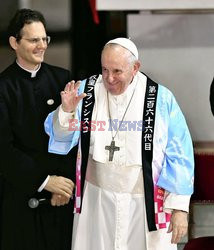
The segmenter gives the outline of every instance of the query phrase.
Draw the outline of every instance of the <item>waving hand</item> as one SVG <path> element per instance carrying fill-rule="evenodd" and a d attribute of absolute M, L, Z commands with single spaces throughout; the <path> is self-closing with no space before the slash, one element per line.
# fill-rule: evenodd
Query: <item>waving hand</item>
<path fill-rule="evenodd" d="M 61 92 L 62 108 L 64 112 L 70 112 L 75 111 L 76 108 L 78 104 L 86 95 L 87 94 L 83 93 L 82 94 L 78 96 L 78 90 L 80 86 L 81 81 L 77 81 L 76 84 L 74 80 L 73 80 L 67 84 L 66 85 L 64 91 Z"/>

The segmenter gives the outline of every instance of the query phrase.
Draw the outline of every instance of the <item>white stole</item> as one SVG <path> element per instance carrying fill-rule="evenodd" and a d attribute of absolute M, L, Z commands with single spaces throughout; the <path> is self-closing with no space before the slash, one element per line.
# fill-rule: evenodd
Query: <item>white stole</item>
<path fill-rule="evenodd" d="M 142 152 L 141 148 L 142 143 L 141 138 L 142 138 L 143 120 L 144 99 L 146 87 L 146 76 L 138 72 L 131 83 L 123 94 L 116 96 L 109 94 L 109 102 L 110 112 L 112 120 L 117 119 L 121 121 L 135 87 L 136 89 L 131 102 L 124 119 L 126 125 L 120 128 L 115 138 L 115 144 L 120 147 L 120 150 L 114 153 L 114 163 L 127 166 L 134 165 L 142 165 Z M 97 125 L 99 121 L 105 123 L 104 131 L 99 131 L 100 126 L 97 126 L 95 130 L 91 131 L 90 148 L 90 153 L 95 161 L 102 163 L 109 163 L 108 159 L 109 157 L 109 151 L 104 148 L 110 145 L 112 138 L 116 133 L 116 129 L 109 129 L 109 117 L 107 92 L 100 76 L 95 86 L 95 103 L 92 117 L 92 121 Z M 121 130 L 127 130 L 128 132 Z"/>

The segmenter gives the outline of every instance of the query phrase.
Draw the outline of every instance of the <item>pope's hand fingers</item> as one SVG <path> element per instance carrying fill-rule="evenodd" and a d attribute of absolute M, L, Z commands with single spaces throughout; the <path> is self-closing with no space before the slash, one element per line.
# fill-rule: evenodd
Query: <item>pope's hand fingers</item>
<path fill-rule="evenodd" d="M 70 85 L 71 83 L 70 82 L 66 84 L 64 90 L 64 92 L 69 91 Z"/>
<path fill-rule="evenodd" d="M 61 91 L 60 94 L 62 98 L 62 94 L 63 96 L 66 92 L 65 91 Z"/>
<path fill-rule="evenodd" d="M 64 91 L 67 91 L 68 92 L 73 90 L 75 81 L 73 80 L 69 82 L 65 85 Z"/>
<path fill-rule="evenodd" d="M 172 229 L 172 236 L 171 243 L 174 244 L 178 244 L 176 243 L 180 242 L 181 238 L 185 236 L 187 232 L 187 227 L 185 226 L 180 226 L 182 225 L 176 226 L 175 224 Z M 169 233 L 169 230 L 168 231 Z"/>
<path fill-rule="evenodd" d="M 176 244 L 180 242 L 181 238 L 186 234 L 181 231 L 178 231 L 174 233 L 174 230 L 172 234 L 172 238 L 171 242 L 172 244 Z"/>
<path fill-rule="evenodd" d="M 77 92 L 81 84 L 81 81 L 79 79 L 74 85 L 74 90 Z"/>
<path fill-rule="evenodd" d="M 172 232 L 172 237 L 171 242 L 172 244 L 176 244 L 179 239 L 179 235 L 177 230 L 175 228 Z"/>
<path fill-rule="evenodd" d="M 181 240 L 181 239 L 187 232 L 188 227 L 187 212 L 180 210 L 173 210 L 170 222 L 170 226 L 169 227 L 168 232 L 172 232 L 172 236 L 171 243 L 176 244 Z"/>

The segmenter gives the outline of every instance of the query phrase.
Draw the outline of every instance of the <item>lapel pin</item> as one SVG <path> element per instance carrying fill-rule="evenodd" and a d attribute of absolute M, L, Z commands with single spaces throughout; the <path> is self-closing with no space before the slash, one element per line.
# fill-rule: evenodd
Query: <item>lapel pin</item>
<path fill-rule="evenodd" d="M 54 104 L 54 100 L 53 99 L 49 99 L 48 101 L 47 99 L 47 104 L 49 105 L 53 105 Z"/>

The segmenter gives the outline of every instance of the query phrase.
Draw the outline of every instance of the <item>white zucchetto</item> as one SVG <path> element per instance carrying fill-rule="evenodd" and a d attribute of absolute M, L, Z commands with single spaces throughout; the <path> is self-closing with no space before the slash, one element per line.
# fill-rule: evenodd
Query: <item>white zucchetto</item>
<path fill-rule="evenodd" d="M 112 40 L 111 40 L 106 43 L 106 45 L 112 43 L 120 45 L 125 48 L 128 49 L 138 60 L 138 50 L 136 46 L 130 39 L 126 38 L 117 38 Z"/>

